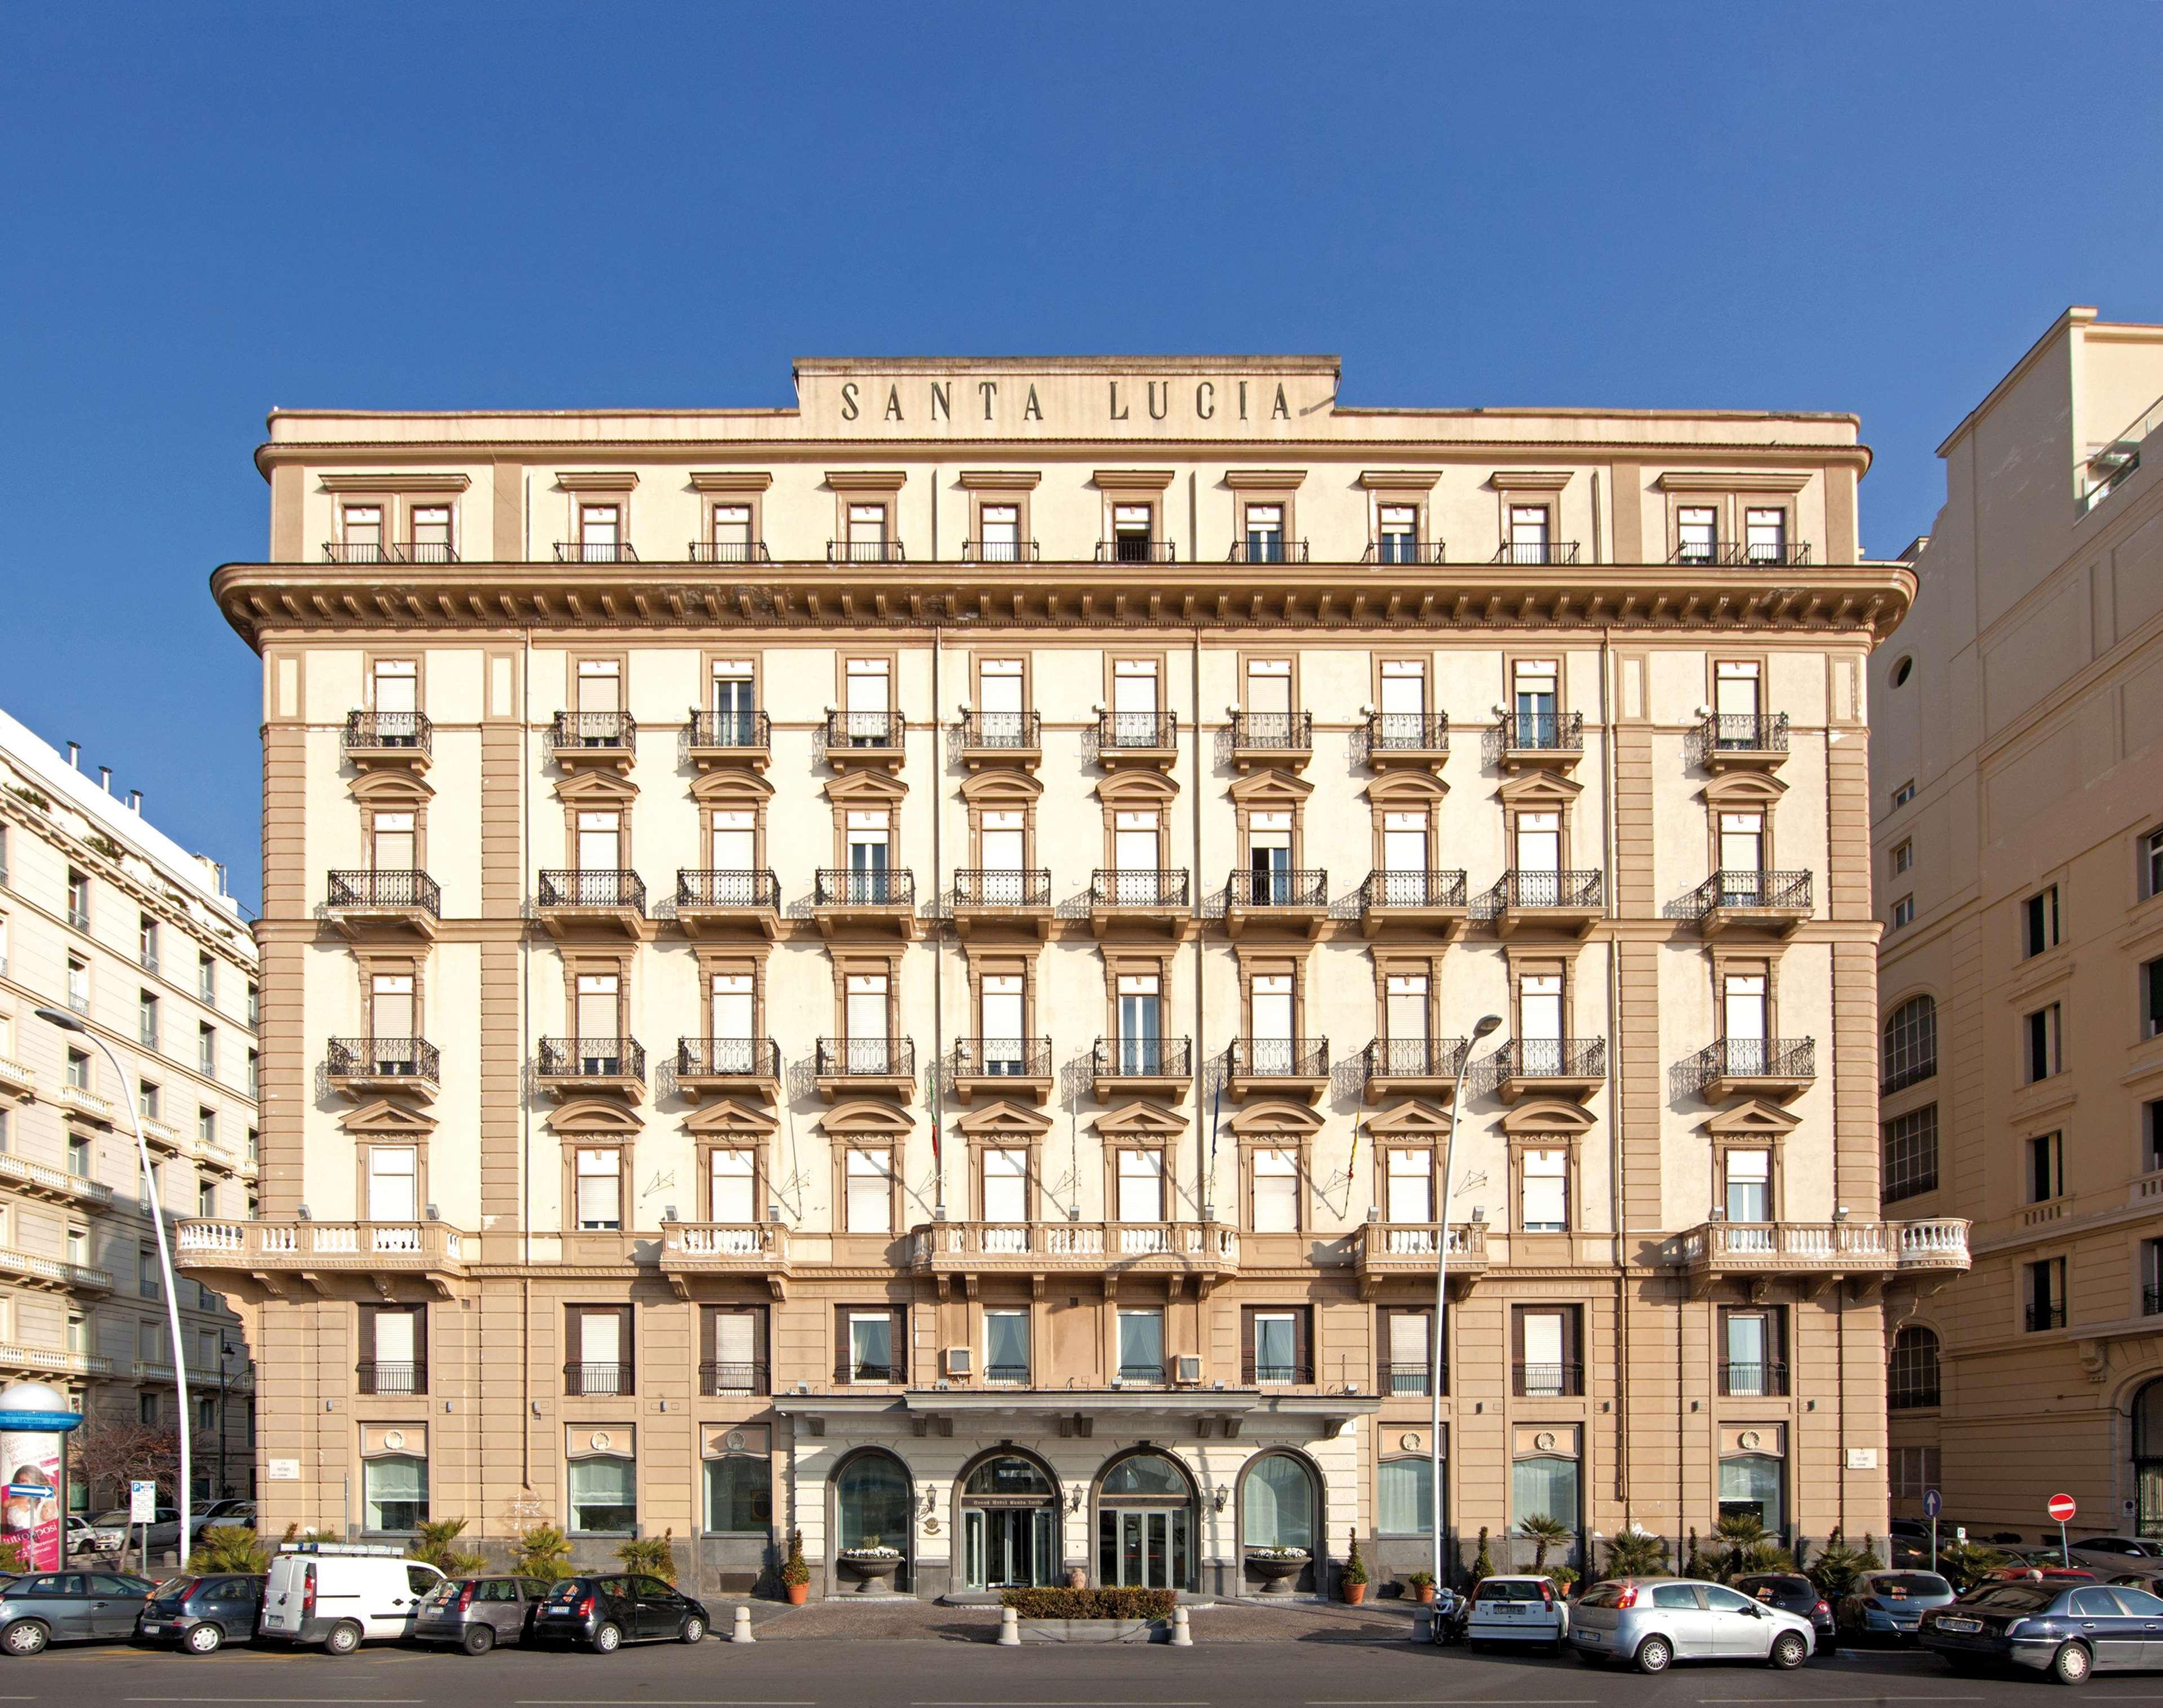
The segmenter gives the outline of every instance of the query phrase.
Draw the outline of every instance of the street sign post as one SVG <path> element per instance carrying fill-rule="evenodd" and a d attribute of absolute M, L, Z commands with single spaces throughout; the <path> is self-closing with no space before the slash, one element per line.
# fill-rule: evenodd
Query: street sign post
<path fill-rule="evenodd" d="M 131 1525 L 139 1524 L 144 1527 L 141 1533 L 140 1562 L 144 1575 L 148 1576 L 148 1527 L 155 1522 L 156 1506 L 156 1483 L 151 1480 L 132 1480 L 129 1485 L 129 1522 Z"/>
<path fill-rule="evenodd" d="M 2052 1495 L 2047 1504 L 2046 1510 L 2050 1519 L 2057 1522 L 2061 1530 L 2061 1563 L 2069 1569 L 2071 1564 L 2069 1545 L 2066 1536 L 2066 1524 L 2076 1516 L 2077 1509 L 2075 1501 L 2069 1494 L 2061 1492 Z"/>
<path fill-rule="evenodd" d="M 1941 1493 L 1936 1487 L 1926 1489 L 1923 1501 L 1925 1512 L 1930 1522 L 1930 1570 L 1935 1574 L 1938 1568 L 1938 1522 L 1942 1508 Z"/>

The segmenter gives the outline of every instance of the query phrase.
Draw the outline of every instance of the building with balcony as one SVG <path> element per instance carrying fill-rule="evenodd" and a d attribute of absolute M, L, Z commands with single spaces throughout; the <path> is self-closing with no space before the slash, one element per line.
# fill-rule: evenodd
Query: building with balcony
<path fill-rule="evenodd" d="M 2163 327 L 2108 323 L 2076 306 L 2056 322 L 1942 443 L 1947 502 L 1910 556 L 1920 584 L 1913 612 L 1873 663 L 1872 847 L 1881 947 L 1883 1195 L 1888 1216 L 1972 1222 L 1974 1264 L 1888 1320 L 1894 1512 L 1919 1517 L 1927 1488 L 1969 1526 L 2048 1540 L 2043 1504 L 2060 1491 L 2075 1496 L 2081 1527 L 2163 1539 Z"/>
<path fill-rule="evenodd" d="M 152 1214 L 176 1238 L 183 1218 L 207 1216 L 244 1223 L 257 1203 L 258 971 L 254 940 L 215 862 L 186 851 L 144 816 L 140 796 L 116 798 L 108 770 L 96 782 L 18 721 L 0 712 L 0 1378 L 50 1381 L 92 1418 L 174 1428 L 179 1419 L 174 1347 Z M 181 1276 L 179 1302 L 198 1499 L 255 1492 L 252 1323 L 235 1297 L 207 1277 Z M 78 1474 L 70 1480 L 71 1511 L 101 1511 L 126 1500 L 126 1485 Z M 127 1075 L 119 1083 L 98 1043 L 39 1017 L 41 1007 L 71 1014 L 115 1052 Z M 154 1195 L 144 1181 L 130 1105 L 140 1118 L 155 1175 Z"/>
<path fill-rule="evenodd" d="M 1329 1590 L 1350 1532 L 1386 1574 L 1421 1566 L 1438 1522 L 1463 1564 L 1484 1526 L 1511 1559 L 1527 1518 L 1559 1517 L 1579 1559 L 1628 1523 L 1679 1539 L 1745 1506 L 1783 1532 L 1884 1532 L 1884 1325 L 1963 1258 L 1964 1227 L 1879 1220 L 1875 946 L 1867 859 L 1867 657 L 1911 597 L 1910 570 L 1858 558 L 1855 499 L 1867 456 L 1845 416 L 1350 408 L 1327 359 L 800 363 L 796 409 L 673 415 L 275 415 L 266 445 L 271 553 L 217 574 L 220 605 L 264 660 L 269 852 L 260 937 L 271 987 L 264 1220 L 191 1224 L 193 1270 L 255 1302 L 269 1348 L 268 1521 L 394 1535 L 424 1509 L 490 1539 L 545 1517 L 600 1562 L 627 1529 L 679 1538 L 689 1583 L 752 1590 L 800 1530 L 820 1593 L 852 1588 L 851 1548 L 898 1548 L 900 1586 L 924 1596 L 1064 1578 L 1252 1594 L 1251 1549 L 1307 1548 L 1301 1587 Z M 333 548 L 357 526 L 395 549 L 418 511 L 448 509 L 453 558 L 351 559 Z M 1448 1259 L 1448 1308 L 1434 1359 L 1436 1264 Z M 1427 1503 L 1431 1449 L 1447 1466 L 1441 1512 Z"/>

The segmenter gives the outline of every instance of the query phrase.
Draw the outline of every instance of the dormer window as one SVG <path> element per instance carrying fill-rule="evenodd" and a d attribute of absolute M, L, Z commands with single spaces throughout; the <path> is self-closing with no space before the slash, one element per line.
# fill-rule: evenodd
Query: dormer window
<path fill-rule="evenodd" d="M 1718 547 L 1718 511 L 1710 506 L 1681 507 L 1677 513 L 1677 561 L 1681 563 L 1709 565 L 1715 562 Z"/>
<path fill-rule="evenodd" d="M 1788 560 L 1787 511 L 1782 507 L 1752 507 L 1745 511 L 1745 558 L 1752 564 L 1782 564 Z"/>
<path fill-rule="evenodd" d="M 452 510 L 448 505 L 416 505 L 410 511 L 410 551 L 411 561 L 416 563 L 445 563 L 457 561 L 453 548 Z"/>
<path fill-rule="evenodd" d="M 345 561 L 364 563 L 385 561 L 385 512 L 382 506 L 375 504 L 354 504 L 341 507 L 341 537 Z"/>

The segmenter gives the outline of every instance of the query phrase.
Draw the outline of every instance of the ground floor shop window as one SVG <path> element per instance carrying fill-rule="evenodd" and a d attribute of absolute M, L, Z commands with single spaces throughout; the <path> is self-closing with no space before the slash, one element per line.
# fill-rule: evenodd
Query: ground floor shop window
<path fill-rule="evenodd" d="M 2145 1538 L 2163 1538 L 2163 1379 L 2148 1383 L 2136 1394 L 2133 1404 L 2133 1447 L 2138 1534 Z"/>
<path fill-rule="evenodd" d="M 1579 1466 L 1577 1459 L 1542 1454 L 1516 1459 L 1512 1466 L 1512 1504 L 1514 1518 L 1520 1527 L 1533 1519 L 1550 1518 L 1576 1530 L 1579 1523 Z"/>
<path fill-rule="evenodd" d="M 767 1533 L 772 1528 L 772 1480 L 769 1459 L 762 1456 L 734 1454 L 705 1462 L 706 1528 L 709 1532 L 733 1534 Z"/>
<path fill-rule="evenodd" d="M 574 1533 L 623 1533 L 633 1531 L 636 1522 L 636 1469 L 631 1459 L 610 1456 L 600 1456 L 573 1461 L 568 1474 L 570 1529 Z"/>
<path fill-rule="evenodd" d="M 363 1461 L 363 1496 L 365 1527 L 374 1532 L 411 1532 L 428 1518 L 427 1461 L 411 1455 L 384 1455 Z"/>
<path fill-rule="evenodd" d="M 1382 1461 L 1378 1470 L 1378 1532 L 1385 1535 L 1428 1535 L 1432 1530 L 1433 1490 L 1432 1466 L 1427 1459 L 1398 1458 Z"/>
<path fill-rule="evenodd" d="M 1783 1521 L 1783 1466 L 1781 1459 L 1765 1454 L 1737 1454 L 1722 1458 L 1720 1466 L 1719 1513 L 1723 1520 L 1733 1517 L 1752 1517 L 1768 1532 L 1778 1532 Z"/>
<path fill-rule="evenodd" d="M 897 1459 L 883 1453 L 867 1453 L 851 1459 L 835 1479 L 841 1549 L 888 1547 L 907 1551 L 913 1531 L 913 1500 L 907 1473 Z"/>
<path fill-rule="evenodd" d="M 1249 1548 L 1296 1548 L 1312 1553 L 1315 1544 L 1316 1500 L 1313 1483 L 1305 1466 L 1290 1455 L 1280 1453 L 1264 1455 L 1249 1468 L 1245 1480 L 1242 1506 L 1244 1545 Z"/>

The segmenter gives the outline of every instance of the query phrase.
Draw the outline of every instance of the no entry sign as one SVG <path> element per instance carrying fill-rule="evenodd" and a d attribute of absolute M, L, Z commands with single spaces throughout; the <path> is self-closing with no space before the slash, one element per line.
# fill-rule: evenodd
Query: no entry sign
<path fill-rule="evenodd" d="M 2050 1519 L 2061 1524 L 2070 1522 L 2077 1513 L 2077 1504 L 2070 1494 L 2056 1493 L 2049 1499 L 2046 1510 Z"/>

